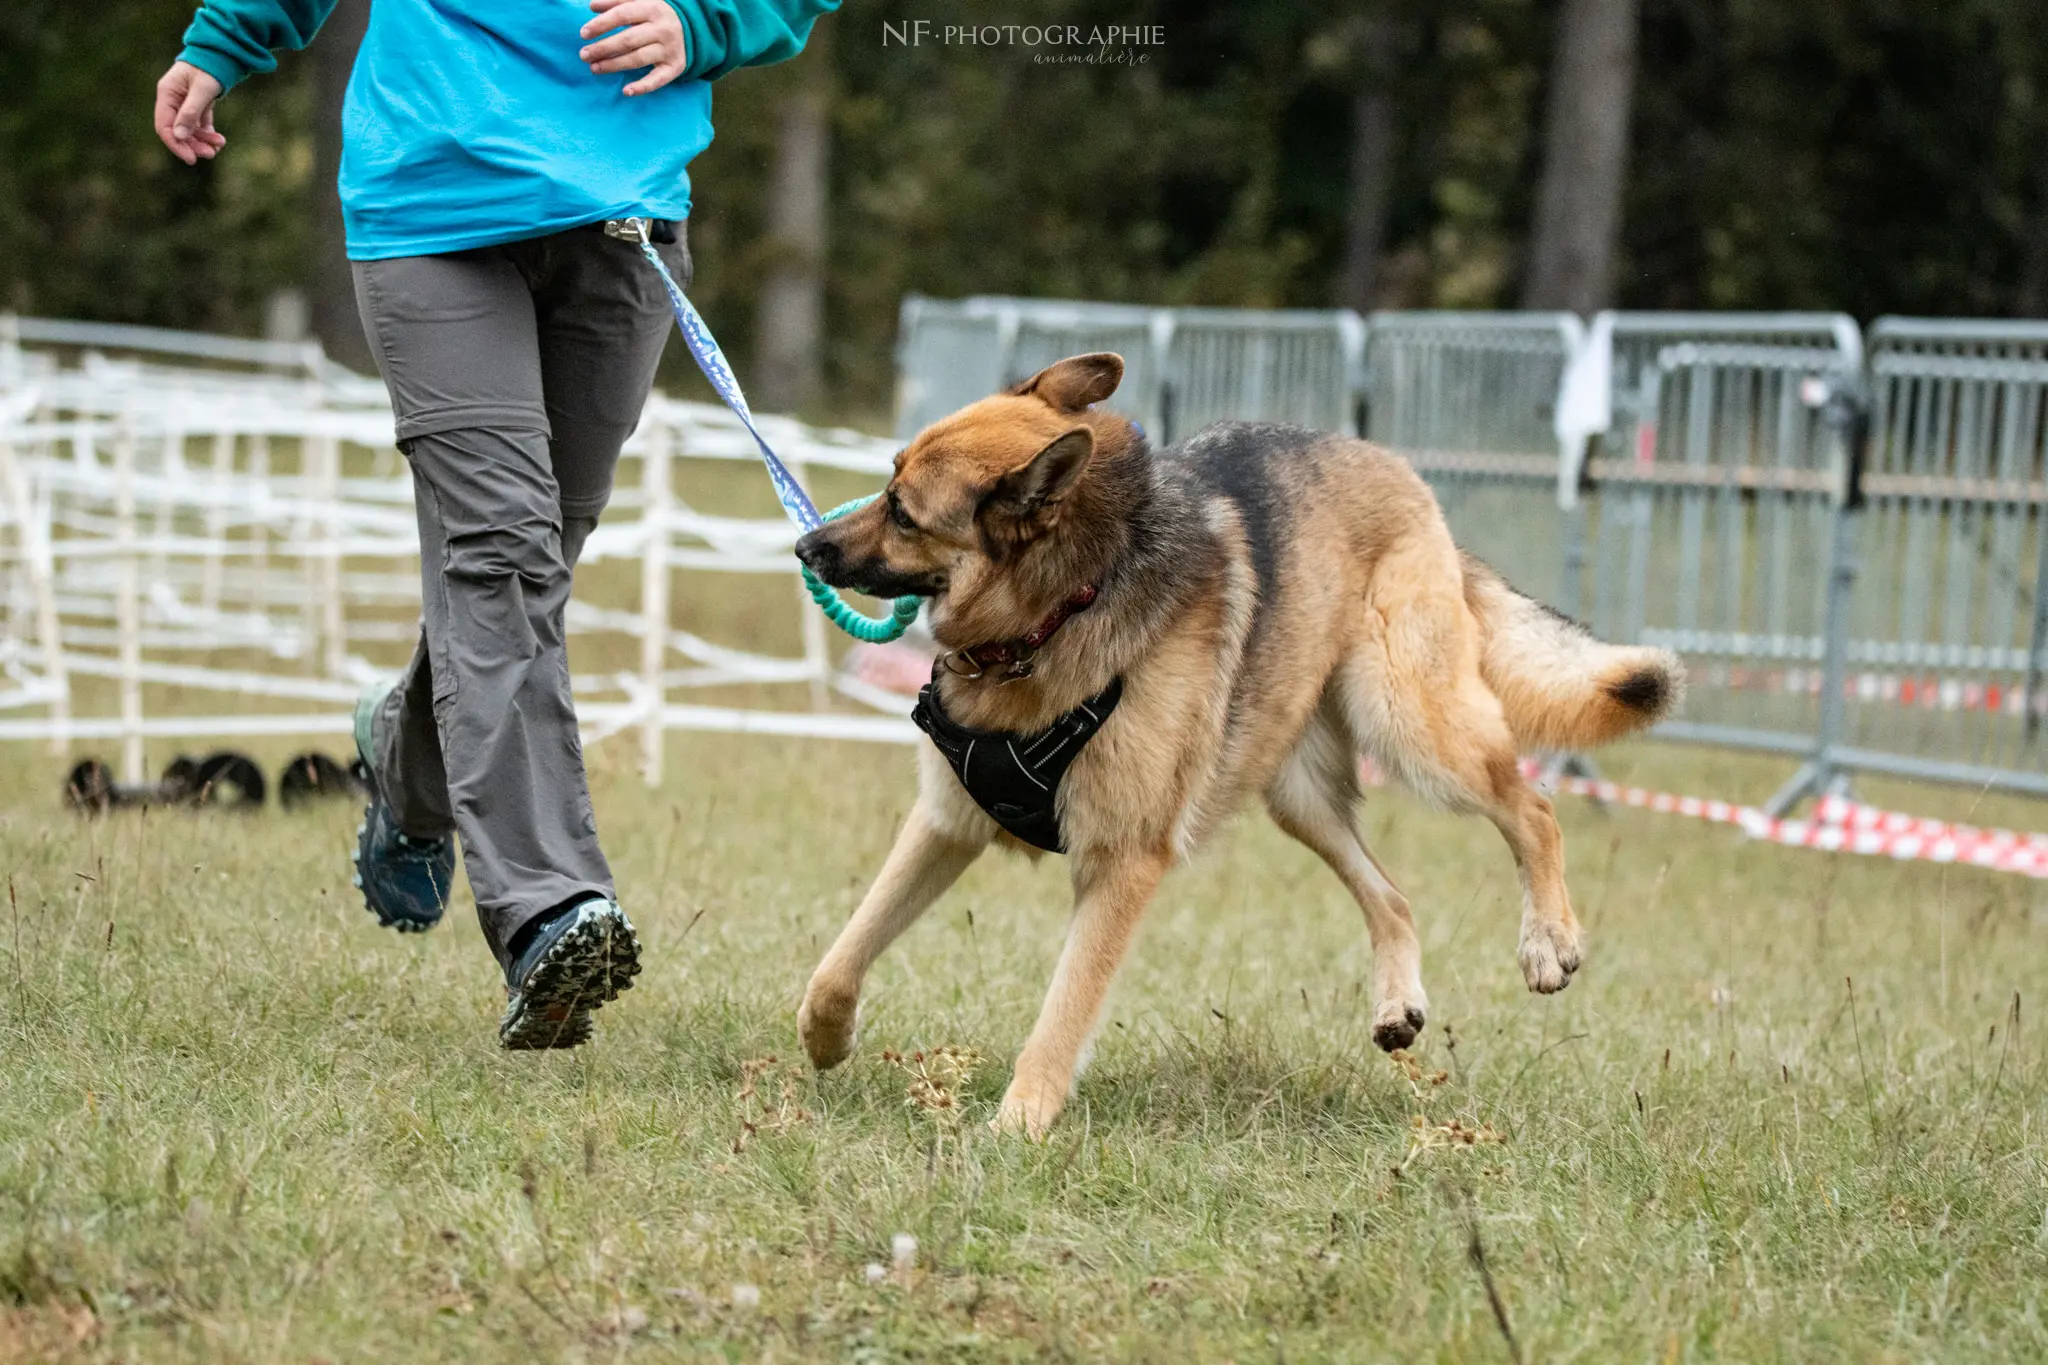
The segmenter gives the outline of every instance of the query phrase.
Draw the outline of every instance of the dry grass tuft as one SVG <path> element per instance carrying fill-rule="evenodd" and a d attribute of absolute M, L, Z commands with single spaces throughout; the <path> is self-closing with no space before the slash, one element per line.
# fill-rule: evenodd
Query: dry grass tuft
<path fill-rule="evenodd" d="M 799 1097 L 807 1076 L 805 1069 L 798 1064 L 782 1064 L 778 1072 L 778 1057 L 771 1055 L 740 1062 L 742 1084 L 734 1099 L 740 1126 L 730 1146 L 734 1154 L 742 1153 L 750 1141 L 764 1132 L 779 1132 L 812 1121 L 813 1114 L 800 1103 Z M 762 1093 L 761 1086 L 764 1081 L 773 1081 L 776 1092 L 773 1100 Z"/>

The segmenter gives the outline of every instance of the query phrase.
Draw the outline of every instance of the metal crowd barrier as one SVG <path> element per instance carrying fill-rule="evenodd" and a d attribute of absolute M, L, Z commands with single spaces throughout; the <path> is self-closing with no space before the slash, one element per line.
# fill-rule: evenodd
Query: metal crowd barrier
<path fill-rule="evenodd" d="M 904 440 L 932 421 L 1027 377 L 1060 358 L 1089 351 L 1114 350 L 1125 359 L 1126 373 L 1117 401 L 1163 443 L 1225 418 L 1284 421 L 1337 430 L 1358 430 L 1366 330 L 1364 320 L 1347 311 L 1162 308 L 986 296 L 946 302 L 913 295 L 905 298 L 900 315 L 897 435 Z"/>
<path fill-rule="evenodd" d="M 1525 588 L 1615 639 L 1666 644 L 1689 660 L 1693 697 L 1665 737 L 1752 748 L 1804 760 L 1777 809 L 1871 771 L 2048 795 L 2048 324 L 1881 319 L 1863 335 L 1839 315 L 1516 314 L 1252 312 L 978 298 L 956 302 L 909 298 L 902 313 L 899 435 L 1079 350 L 1118 349 L 1129 368 L 1118 402 L 1167 442 L 1221 417 L 1281 420 L 1369 435 L 1408 456 L 1434 485 L 1458 539 Z M 119 736 L 135 758 L 148 735 L 346 727 L 341 705 L 368 668 L 362 650 L 397 648 L 415 627 L 410 497 L 380 387 L 295 348 L 133 329 L 0 319 L 0 711 L 0 738 Z M 579 600 L 571 627 L 639 638 L 639 670 L 577 680 L 599 731 L 639 728 L 653 773 L 662 729 L 684 725 L 903 738 L 901 721 L 832 710 L 831 695 L 889 710 L 895 698 L 836 668 L 809 613 L 798 658 L 708 640 L 673 627 L 670 594 L 676 571 L 788 572 L 786 527 L 698 513 L 672 475 L 683 459 L 750 459 L 746 438 L 722 411 L 656 401 L 627 453 L 639 466 L 587 554 L 636 557 L 643 589 L 638 611 Z M 169 687 L 294 698 L 332 708 L 313 715 L 144 716 L 144 698 Z M 770 421 L 798 462 L 884 474 L 891 443 Z M 807 712 L 671 705 L 672 689 L 733 684 L 807 687 Z M 119 715 L 73 714 L 73 677 L 112 682 Z"/>
<path fill-rule="evenodd" d="M 1956 358 L 2024 360 L 2048 360 L 2048 321 L 2008 319 L 1935 319 L 1888 316 L 1877 319 L 1868 330 L 1870 354 L 1946 356 Z"/>
<path fill-rule="evenodd" d="M 1869 365 L 1870 439 L 1860 480 L 1859 553 L 1843 661 L 1844 716 L 1839 734 L 1828 736 L 1824 761 L 1841 770 L 1866 770 L 2048 794 L 2048 743 L 2044 743 L 2044 663 L 2048 663 L 2048 541 L 2042 513 L 2048 505 L 2048 324 L 1940 321 L 1886 318 L 1871 327 Z"/>
<path fill-rule="evenodd" d="M 1816 348 L 1688 343 L 1664 347 L 1640 373 L 1632 439 L 1587 462 L 1592 626 L 1602 637 L 1670 647 L 1687 660 L 1690 685 L 1685 717 L 1661 726 L 1663 736 L 1805 756 L 1822 730 L 1823 667 L 1847 600 L 1830 578 L 1845 477 L 1837 443 L 1828 438 L 1825 399 L 1854 387 L 1854 357 Z"/>
<path fill-rule="evenodd" d="M 1160 421 L 1154 321 L 1164 311 L 1135 306 L 981 296 L 958 301 L 939 301 L 911 294 L 901 304 L 898 352 L 899 381 L 897 435 L 906 439 L 931 421 L 1005 388 L 1064 356 L 1095 351 L 1116 351 L 1126 359 L 1126 380 L 1119 400 L 1155 428 Z"/>
<path fill-rule="evenodd" d="M 1611 334 L 1611 386 L 1616 406 L 1629 419 L 1633 402 L 1643 391 L 1644 380 L 1667 346 L 1695 343 L 1734 346 L 1760 346 L 1829 352 L 1852 369 L 1863 364 L 1863 340 L 1856 320 L 1841 313 L 1727 313 L 1688 311 L 1654 312 L 1616 312 L 1600 314 L 1596 327 L 1605 319 Z"/>
<path fill-rule="evenodd" d="M 1365 435 L 1406 457 L 1433 486 L 1458 543 L 1486 558 L 1518 586 L 1570 614 L 1577 614 L 1572 557 L 1566 551 L 1574 520 L 1560 516 L 1557 494 L 1562 453 L 1554 422 L 1560 383 L 1584 339 L 1580 320 L 1566 313 L 1464 313 L 1460 312 L 1378 312 L 1369 320 Z"/>

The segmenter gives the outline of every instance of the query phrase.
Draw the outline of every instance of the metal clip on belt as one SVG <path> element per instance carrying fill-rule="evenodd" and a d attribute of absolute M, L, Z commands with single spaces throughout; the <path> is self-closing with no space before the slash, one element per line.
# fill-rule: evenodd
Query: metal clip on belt
<path fill-rule="evenodd" d="M 660 244 L 673 244 L 677 239 L 674 225 L 666 221 L 637 217 L 607 220 L 601 226 L 607 236 L 641 245 Z"/>

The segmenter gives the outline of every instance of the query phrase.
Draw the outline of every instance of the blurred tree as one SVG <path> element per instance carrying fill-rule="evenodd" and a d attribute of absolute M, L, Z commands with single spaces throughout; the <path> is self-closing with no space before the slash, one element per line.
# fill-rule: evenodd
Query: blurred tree
<path fill-rule="evenodd" d="M 2015 297 L 2014 311 L 2021 316 L 2038 317 L 2048 314 L 2048 135 L 2044 135 L 2041 142 L 2042 150 L 2035 191 L 2036 196 L 2019 284 Z"/>
<path fill-rule="evenodd" d="M 2019 209 L 2022 261 L 2013 303 L 2014 311 L 2023 316 L 2048 316 L 2048 45 L 2037 32 L 2038 20 L 2008 8 L 1999 15 L 1998 47 L 2007 54 L 2005 135 L 2014 145 L 2013 160 L 2023 171 L 2031 165 L 2031 176 L 2021 178 Z"/>
<path fill-rule="evenodd" d="M 765 219 L 765 249 L 770 253 L 759 299 L 756 400 L 773 411 L 810 411 L 823 397 L 824 307 L 828 236 L 832 24 L 828 22 L 815 29 L 808 50 L 779 73 L 786 88 L 779 101 L 774 162 L 770 172 Z"/>
<path fill-rule="evenodd" d="M 1938 6 L 1895 0 L 1854 6 L 1798 0 L 1645 0 L 1641 123 L 1629 196 L 1620 299 L 1632 307 L 1825 308 L 1869 317 L 1888 312 L 1977 315 L 2008 312 L 2020 282 L 2043 131 L 2014 96 L 2023 73 L 2043 63 L 2038 9 L 2019 0 L 1953 0 Z"/>
<path fill-rule="evenodd" d="M 1615 256 L 1620 234 L 1637 50 L 1638 0 L 1564 0 L 1549 88 L 1544 163 L 1522 300 L 1524 307 L 1594 312 L 1611 301 Z"/>
<path fill-rule="evenodd" d="M 281 76 L 239 89 L 222 105 L 221 122 L 230 140 L 227 156 L 193 169 L 176 162 L 155 138 L 151 118 L 155 81 L 172 60 L 193 7 L 189 0 L 125 0 L 114 5 L 0 6 L 0 303 L 21 312 L 258 333 L 270 293 L 302 279 L 312 239 L 310 109 L 302 62 L 289 60 Z"/>
<path fill-rule="evenodd" d="M 1379 292 L 1396 160 L 1396 80 L 1402 33 L 1392 0 L 1385 0 L 1360 21 L 1352 22 L 1347 38 L 1355 37 L 1356 87 L 1351 98 L 1351 141 L 1345 216 L 1345 239 L 1342 275 L 1336 303 L 1365 313 L 1375 308 Z"/>

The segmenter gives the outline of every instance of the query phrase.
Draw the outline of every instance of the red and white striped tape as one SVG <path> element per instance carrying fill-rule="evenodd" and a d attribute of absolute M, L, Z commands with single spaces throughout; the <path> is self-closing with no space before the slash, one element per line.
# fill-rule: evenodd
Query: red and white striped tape
<path fill-rule="evenodd" d="M 1817 804 L 1817 816 L 1821 821 L 1854 829 L 1860 832 L 1874 830 L 1896 838 L 1916 836 L 1928 839 L 1973 838 L 2023 842 L 2048 854 L 2048 834 L 1981 829 L 1882 809 L 1838 797 L 1828 797 Z"/>
<path fill-rule="evenodd" d="M 2048 691 L 2036 688 L 2031 697 L 2024 685 L 1936 675 L 1916 675 L 1867 671 L 1844 678 L 1843 693 L 1845 700 L 1863 703 L 1883 702 L 1905 708 L 1946 712 L 1980 712 L 1993 715 L 2024 716 L 2030 711 L 2048 716 Z M 1738 664 L 1708 663 L 1693 666 L 1691 679 L 1695 687 L 1817 696 L 1822 689 L 1823 675 L 1818 667 L 1769 668 Z"/>
<path fill-rule="evenodd" d="M 1735 826 L 1751 838 L 1783 846 L 1941 863 L 1955 863 L 2048 880 L 2048 834 L 1980 828 L 1876 808 L 1836 797 L 1818 801 L 1813 819 L 1775 818 L 1759 808 L 1721 800 L 1668 793 L 1601 780 L 1569 777 L 1557 779 L 1553 788 L 1607 803 Z M 1368 785 L 1381 786 L 1386 779 L 1368 759 L 1361 763 L 1361 776 Z M 1526 779 L 1541 783 L 1542 767 L 1526 759 L 1521 766 Z"/>
<path fill-rule="evenodd" d="M 1564 778 L 1558 784 L 1561 789 L 1606 802 L 1734 825 L 1756 840 L 1787 846 L 1938 863 L 1956 863 L 2037 878 L 2048 878 L 2048 835 L 1979 828 L 1893 812 L 1832 797 L 1819 802 L 1813 819 L 1776 818 L 1755 807 L 1579 778 Z M 1525 764 L 1525 771 L 1532 779 L 1538 774 L 1534 766 Z"/>

